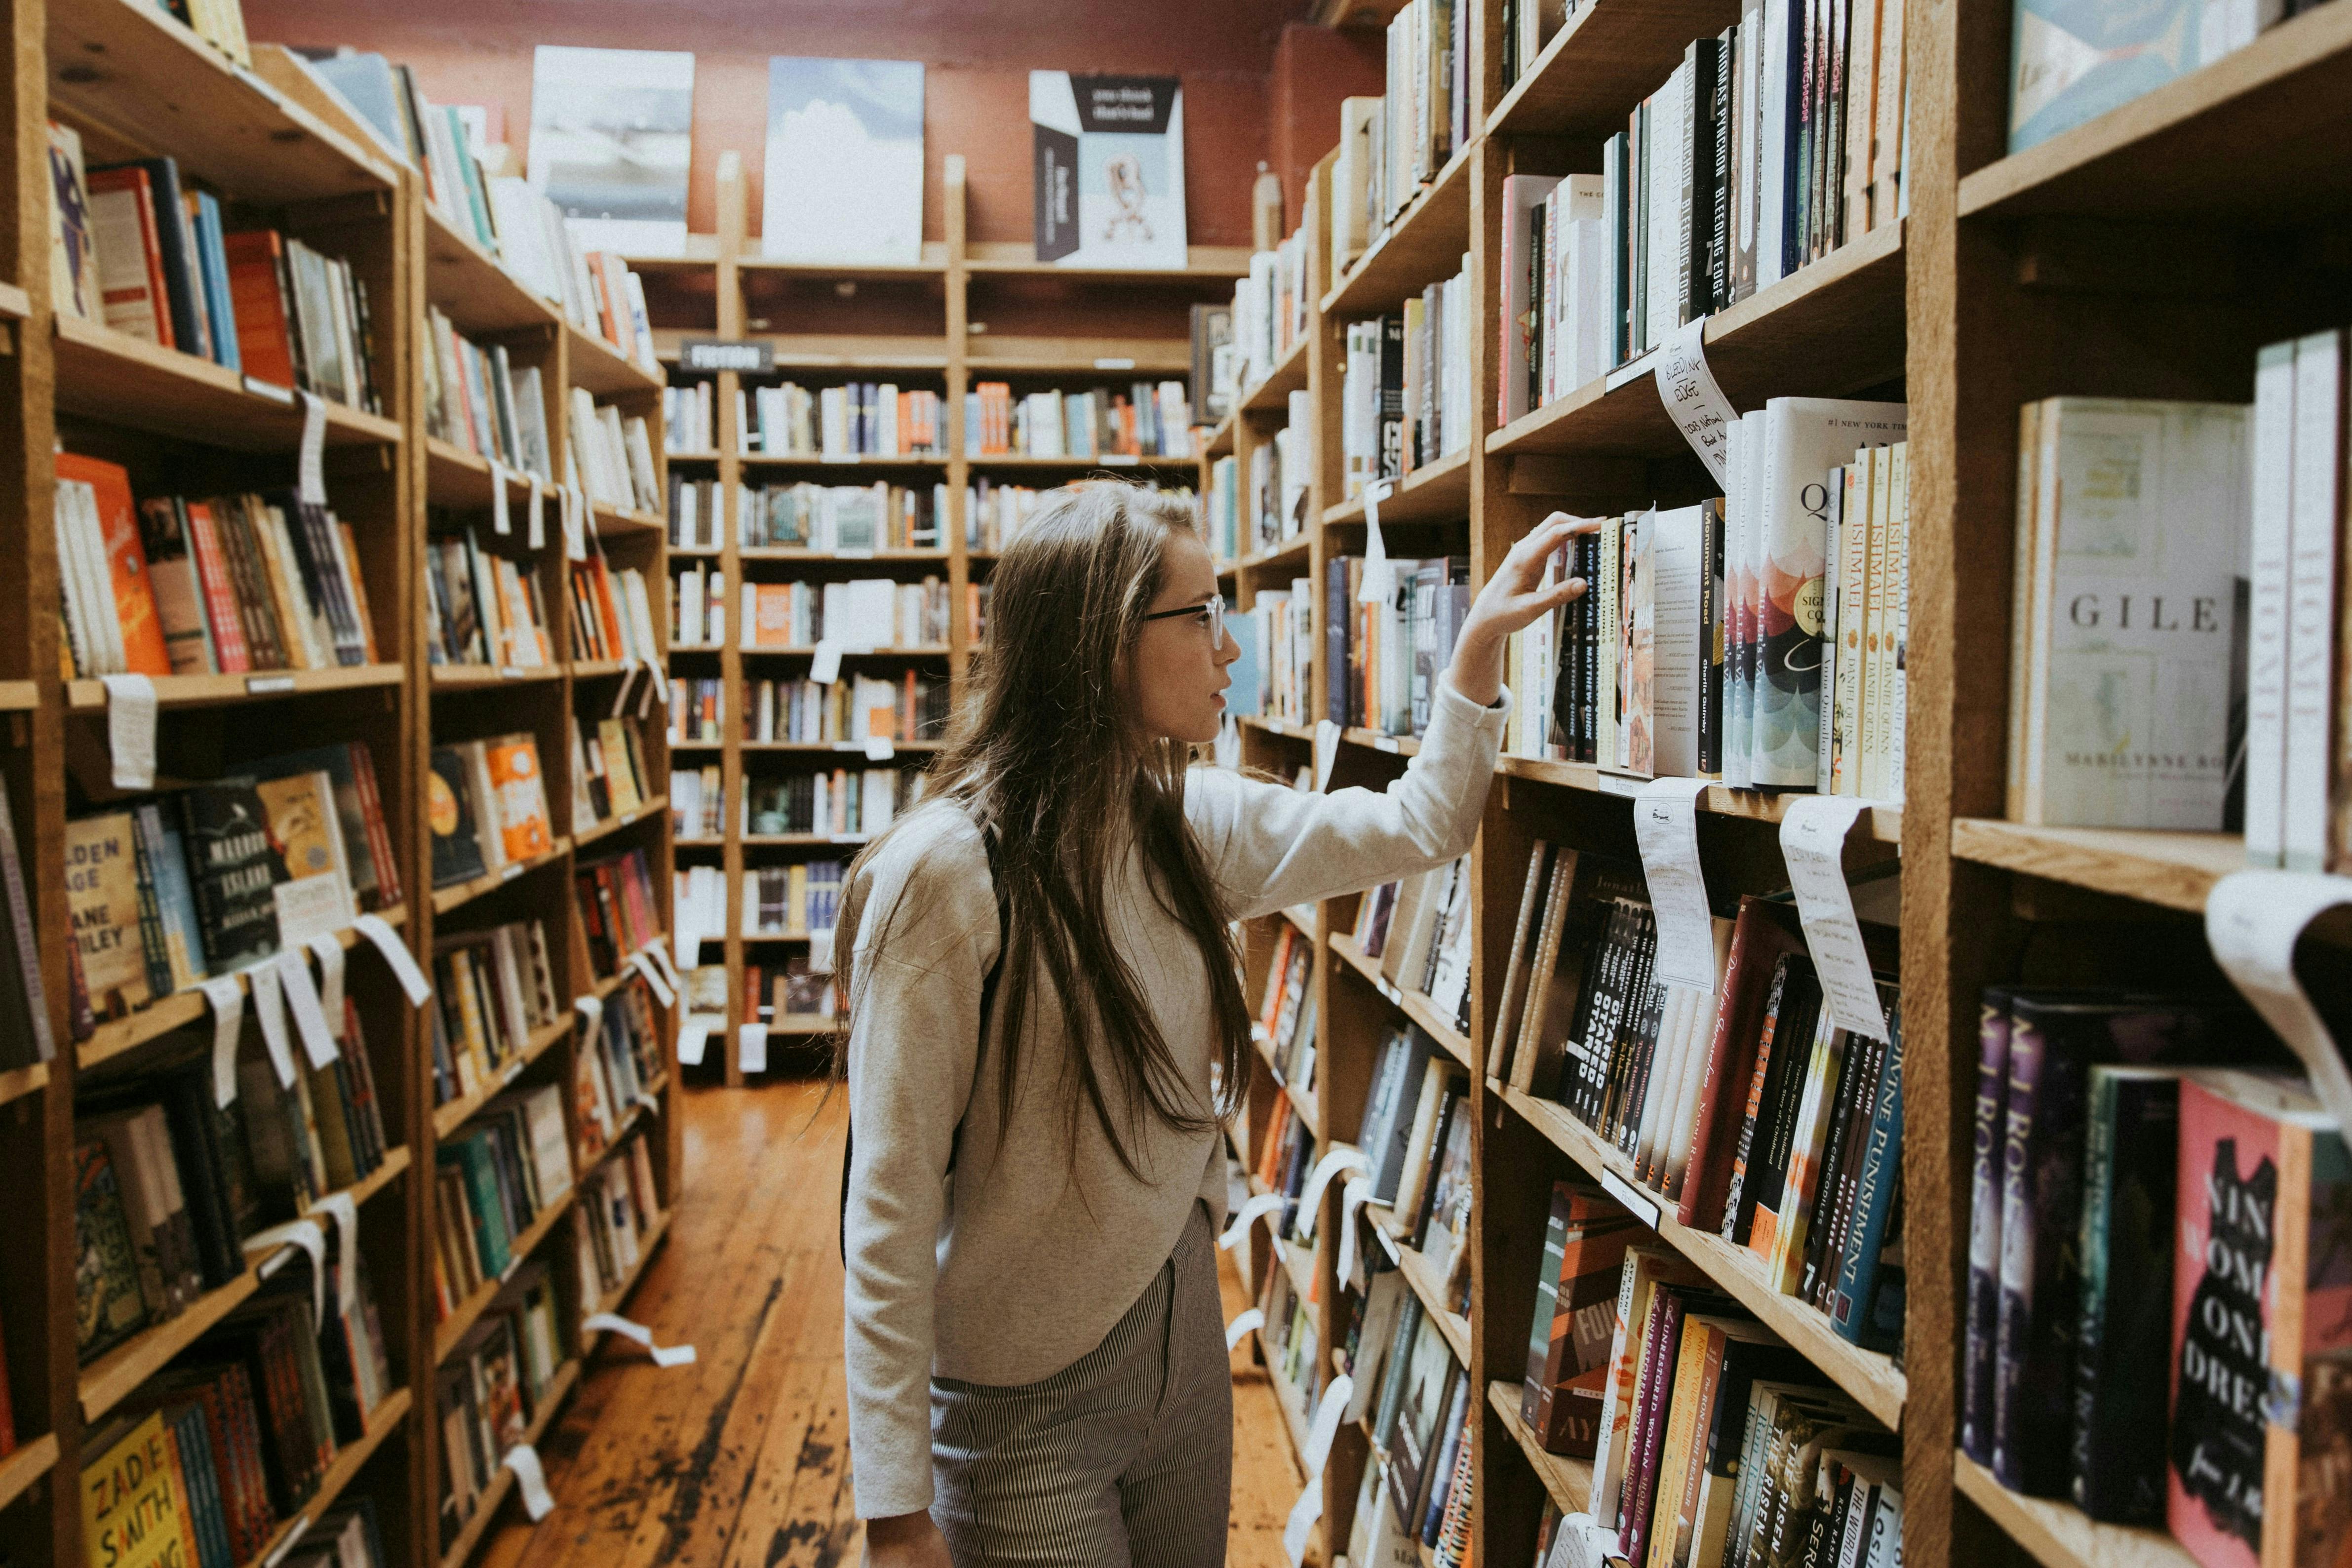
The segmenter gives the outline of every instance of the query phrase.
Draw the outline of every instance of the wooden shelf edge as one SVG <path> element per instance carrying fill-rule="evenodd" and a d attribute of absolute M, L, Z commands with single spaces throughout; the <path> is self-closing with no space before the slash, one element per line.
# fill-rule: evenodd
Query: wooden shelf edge
<path fill-rule="evenodd" d="M 480 877 L 434 890 L 432 900 L 436 914 L 446 914 L 472 900 L 491 892 L 530 873 L 560 861 L 572 848 L 570 837 L 557 837 L 551 848 L 528 860 L 512 862 Z"/>
<path fill-rule="evenodd" d="M 1475 448 L 1465 447 L 1405 476 L 1381 502 L 1385 522 L 1402 524 L 1447 521 L 1456 500 L 1465 514 L 1469 502 L 1469 466 Z M 1321 520 L 1325 526 L 1362 525 L 1365 516 L 1365 504 L 1361 496 L 1325 509 Z"/>
<path fill-rule="evenodd" d="M 1396 1249 L 1399 1269 L 1430 1318 L 1433 1320 L 1459 1362 L 1465 1370 L 1472 1364 L 1471 1332 L 1468 1321 L 1444 1304 L 1443 1280 L 1436 1277 L 1433 1266 L 1422 1252 L 1398 1238 Z"/>
<path fill-rule="evenodd" d="M 1633 799 L 1648 780 L 1600 769 L 1594 764 L 1505 754 L 1497 759 L 1496 772 L 1503 775 L 1585 792 Z M 1778 825 L 1785 818 L 1792 800 L 1811 797 L 1809 791 L 1777 794 L 1711 784 L 1697 799 L 1697 809 L 1717 815 Z M 1901 844 L 1903 807 L 1899 802 L 1866 802 L 1858 827 L 1863 836 L 1882 843 Z"/>
<path fill-rule="evenodd" d="M 55 1433 L 46 1433 L 24 1443 L 0 1461 L 0 1509 L 4 1509 L 47 1473 L 57 1463 L 61 1449 Z"/>
<path fill-rule="evenodd" d="M 1475 1069 L 1472 1042 L 1439 1014 L 1432 1001 L 1424 994 L 1399 987 L 1381 974 L 1381 961 L 1365 956 L 1350 934 L 1333 932 L 1329 946 L 1361 977 L 1372 984 L 1385 999 L 1433 1038 L 1463 1067 Z"/>
<path fill-rule="evenodd" d="M 1835 1333 L 1823 1314 L 1805 1302 L 1770 1289 L 1745 1258 L 1745 1252 L 1713 1235 L 1680 1226 L 1664 1199 L 1642 1187 L 1621 1159 L 1562 1107 L 1488 1080 L 1488 1088 L 1533 1128 L 1596 1178 L 1605 1173 L 1642 1193 L 1660 1206 L 1655 1232 L 1730 1294 L 1891 1431 L 1900 1431 L 1908 1380 L 1890 1357 L 1861 1349 Z"/>
<path fill-rule="evenodd" d="M 2048 1568 L 2197 1568 L 2196 1559 L 2170 1535 L 2161 1531 L 2095 1523 L 2067 1501 L 2021 1496 L 2003 1488 L 1989 1470 L 1956 1450 L 1953 1468 L 1958 1489 L 2004 1530 L 2015 1542 Z"/>
<path fill-rule="evenodd" d="M 553 1232 L 557 1225 L 572 1209 L 579 1189 L 575 1179 L 573 1185 L 547 1204 L 510 1247 L 507 1268 L 499 1278 L 486 1279 L 481 1287 L 435 1327 L 434 1363 L 436 1368 L 445 1363 L 522 1264 Z"/>
<path fill-rule="evenodd" d="M 47 1087 L 50 1075 L 49 1064 L 37 1062 L 33 1064 L 0 1074 L 0 1105 L 38 1091 Z"/>
<path fill-rule="evenodd" d="M 616 1313 L 641 1282 L 654 1259 L 656 1252 L 667 1237 L 677 1208 L 674 1202 L 672 1207 L 662 1214 L 641 1240 L 639 1258 L 613 1289 L 601 1298 L 593 1310 L 593 1313 Z M 583 1360 L 600 1341 L 604 1331 L 585 1331 L 583 1335 L 581 1354 Z"/>
<path fill-rule="evenodd" d="M 405 1387 L 392 1390 L 379 1404 L 366 1432 L 357 1440 L 339 1449 L 310 1497 L 303 1501 L 293 1519 L 282 1521 L 274 1529 L 265 1547 L 247 1565 L 275 1563 L 308 1530 L 314 1520 L 332 1507 L 346 1487 L 391 1435 L 400 1428 L 414 1401 L 410 1391 Z"/>
<path fill-rule="evenodd" d="M 197 1298 L 174 1317 L 142 1332 L 79 1370 L 78 1391 L 85 1425 L 96 1424 L 108 1411 L 255 1292 L 259 1283 L 259 1274 L 249 1259 L 246 1270 L 231 1281 Z"/>
<path fill-rule="evenodd" d="M 1371 291 L 1370 283 L 1391 252 L 1402 249 L 1421 227 L 1436 222 L 1429 215 L 1451 209 L 1458 195 L 1463 209 L 1463 249 L 1470 247 L 1468 173 L 1482 133 L 1476 133 L 1454 151 L 1446 163 L 1353 262 L 1339 282 L 1322 296 L 1318 308 L 1324 317 L 1362 313 L 1394 301 L 1362 300 L 1360 296 Z"/>
<path fill-rule="evenodd" d="M 2036 826 L 1997 819 L 1961 817 L 1952 822 L 1952 852 L 1956 858 L 2189 912 L 2201 912 L 2214 882 L 2246 865 L 2242 839 L 2238 835 Z"/>
<path fill-rule="evenodd" d="M 575 849 L 605 837 L 656 816 L 668 809 L 667 801 L 646 802 L 635 809 L 614 817 L 601 819 L 569 835 L 569 843 Z"/>
<path fill-rule="evenodd" d="M 1549 1497 L 1563 1515 L 1589 1511 L 1592 1479 L 1591 1462 L 1553 1455 L 1543 1449 L 1521 1416 L 1518 1385 L 1499 1380 L 1488 1384 L 1488 1403 L 1512 1436 Z"/>
<path fill-rule="evenodd" d="M 534 1031 L 519 1056 L 499 1068 L 495 1081 L 481 1085 L 474 1092 L 435 1108 L 433 1114 L 436 1142 L 446 1140 L 492 1100 L 511 1086 L 531 1062 L 537 1059 L 570 1031 L 574 1016 L 570 1012 Z"/>
<path fill-rule="evenodd" d="M 310 670 L 257 671 L 226 675 L 190 675 L 152 677 L 159 709 L 217 707 L 259 702 L 319 692 L 398 686 L 405 679 L 405 669 L 400 663 L 378 663 Z M 103 711 L 107 706 L 106 688 L 100 679 L 74 679 L 67 684 L 68 708 L 77 711 Z"/>

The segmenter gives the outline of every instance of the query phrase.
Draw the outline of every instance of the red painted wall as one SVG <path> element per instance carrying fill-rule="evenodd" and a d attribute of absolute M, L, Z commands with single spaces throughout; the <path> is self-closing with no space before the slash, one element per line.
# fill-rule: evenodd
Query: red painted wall
<path fill-rule="evenodd" d="M 250 36 L 302 47 L 352 45 L 410 65 L 435 102 L 499 104 L 519 153 L 529 137 L 531 53 L 536 44 L 692 50 L 696 56 L 695 117 L 688 225 L 697 233 L 715 230 L 715 170 L 720 151 L 742 154 L 752 233 L 760 222 L 770 55 L 919 59 L 926 63 L 927 236 L 941 237 L 940 160 L 957 152 L 967 158 L 969 236 L 975 240 L 1027 240 L 1032 235 L 1026 72 L 1045 68 L 1180 75 L 1185 92 L 1188 230 L 1192 244 L 1246 246 L 1250 241 L 1249 190 L 1259 159 L 1298 160 L 1297 150 L 1276 153 L 1269 88 L 1286 26 L 1308 11 L 1311 0 L 1186 0 L 1180 5 L 1089 0 L 245 0 Z M 1303 172 L 1336 137 L 1338 97 L 1332 97 L 1322 145 L 1304 153 Z M 1301 58 L 1308 52 L 1293 41 L 1282 52 Z"/>
<path fill-rule="evenodd" d="M 1385 85 L 1385 34 L 1380 27 L 1334 29 L 1296 23 L 1283 29 L 1273 59 L 1269 147 L 1271 166 L 1283 181 L 1286 207 L 1284 227 L 1286 235 L 1298 224 L 1306 183 L 1316 163 L 1338 143 L 1341 100 L 1352 96 L 1380 96 Z"/>

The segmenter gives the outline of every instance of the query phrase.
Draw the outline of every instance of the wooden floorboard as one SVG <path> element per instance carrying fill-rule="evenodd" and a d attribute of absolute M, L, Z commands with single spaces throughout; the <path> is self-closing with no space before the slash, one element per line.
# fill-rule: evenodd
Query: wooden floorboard
<path fill-rule="evenodd" d="M 695 1343 L 698 1362 L 677 1369 L 656 1369 L 635 1345 L 606 1336 L 570 1406 L 541 1445 L 557 1508 L 535 1525 L 509 1506 L 490 1531 L 477 1560 L 485 1568 L 854 1568 L 862 1557 L 848 1452 L 835 1198 L 841 1158 L 843 1099 L 811 1084 L 684 1090 L 685 1182 L 671 1232 L 624 1312 L 653 1329 L 657 1344 Z M 1284 1563 L 1280 1531 L 1301 1482 L 1276 1398 L 1245 1343 L 1234 1355 L 1235 1474 L 1230 1561 L 1234 1568 L 1276 1568 Z M 1219 1254 L 1226 1318 L 1249 1303 L 1226 1254 Z"/>

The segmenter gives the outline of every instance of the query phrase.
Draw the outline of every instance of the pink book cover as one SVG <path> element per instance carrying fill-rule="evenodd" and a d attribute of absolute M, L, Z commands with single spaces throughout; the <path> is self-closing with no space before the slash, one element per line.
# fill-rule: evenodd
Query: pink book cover
<path fill-rule="evenodd" d="M 2172 1532 L 2204 1568 L 2344 1568 L 2352 1563 L 2352 1159 L 2333 1121 L 2292 1080 L 2241 1072 L 2207 1072 L 2182 1085 L 2171 1376 L 2173 1421 L 2168 1457 L 2168 1522 Z"/>

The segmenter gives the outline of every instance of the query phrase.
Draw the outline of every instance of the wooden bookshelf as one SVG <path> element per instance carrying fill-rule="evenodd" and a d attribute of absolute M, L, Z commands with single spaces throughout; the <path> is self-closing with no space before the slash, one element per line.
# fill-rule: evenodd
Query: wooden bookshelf
<path fill-rule="evenodd" d="M 2045 1568 L 2194 1568 L 2197 1561 L 2175 1539 L 2160 1531 L 2095 1523 L 2071 1504 L 2056 1500 L 2026 1497 L 2005 1489 L 1987 1469 L 1957 1451 L 1954 1457 L 1957 1489 Z"/>
<path fill-rule="evenodd" d="M 1521 1384 L 1499 1380 L 1487 1384 L 1489 1404 L 1496 1416 L 1514 1438 L 1524 1458 L 1541 1482 L 1545 1492 L 1563 1514 L 1589 1511 L 1592 1480 L 1591 1462 L 1553 1455 L 1543 1449 L 1520 1415 Z"/>
<path fill-rule="evenodd" d="M 647 726 L 648 805 L 616 820 L 572 823 L 567 716 L 611 710 L 614 672 L 569 661 L 570 606 L 551 496 L 544 550 L 526 544 L 527 479 L 505 476 L 515 534 L 496 545 L 541 575 L 558 662 L 537 669 L 433 668 L 425 654 L 424 562 L 428 506 L 486 526 L 499 478 L 487 461 L 425 434 L 422 375 L 426 309 L 478 341 L 500 342 L 541 371 L 553 431 L 572 386 L 648 419 L 660 468 L 660 378 L 588 336 L 428 203 L 416 173 L 396 165 L 283 49 L 257 43 L 251 69 L 238 67 L 160 8 L 133 0 L 47 0 L 16 10 L 16 159 L 6 178 L 20 217 L 0 242 L 0 397 L 12 410 L 5 503 L 11 563 L 0 590 L 0 706 L 11 729 L 5 765 L 58 1052 L 51 1062 L 0 1076 L 15 1131 L 0 1142 L 0 1187 L 16 1197 L 0 1294 L 19 1448 L 0 1460 L 0 1552 L 31 1563 L 83 1561 L 79 1483 L 90 1426 L 253 1295 L 281 1253 L 249 1253 L 244 1273 L 85 1366 L 75 1356 L 73 1121 L 78 1095 L 134 1080 L 209 1042 L 211 1006 L 200 989 L 174 993 L 72 1038 L 65 945 L 64 829 L 87 781 L 105 779 L 107 695 L 101 683 L 61 677 L 53 451 L 88 451 L 133 467 L 138 495 L 290 484 L 306 411 L 296 393 L 51 308 L 45 118 L 74 127 L 91 163 L 163 155 L 232 210 L 231 227 L 271 226 L 347 260 L 367 289 L 374 411 L 323 403 L 324 477 L 330 503 L 352 533 L 376 651 L 360 667 L 156 678 L 162 760 L 202 780 L 293 746 L 351 741 L 369 746 L 404 903 L 379 912 L 427 970 L 436 937 L 530 915 L 545 921 L 562 1017 L 535 1034 L 500 1080 L 450 1106 L 432 1104 L 430 1015 L 412 1005 L 356 928 L 339 933 L 390 1148 L 381 1167 L 349 1192 L 398 1388 L 256 1562 L 267 1568 L 336 1500 L 366 1490 L 383 1519 L 391 1568 L 417 1568 L 436 1559 L 440 1422 L 427 1392 L 440 1355 L 431 1267 L 436 1147 L 523 1073 L 570 1090 L 581 1047 L 570 999 L 614 990 L 593 980 L 570 875 L 583 847 L 646 849 L 665 926 L 671 877 L 667 750 L 658 723 Z M 432 887 L 427 774 L 431 743 L 528 729 L 539 742 L 557 847 L 551 854 L 457 889 Z M 662 520 L 605 507 L 591 523 L 610 563 L 666 577 Z M 681 1146 L 667 1072 L 655 1086 L 656 1110 L 632 1106 L 629 1135 L 649 1140 L 658 1192 L 675 1207 Z M 567 1203 L 519 1239 L 569 1277 Z M 578 1376 L 575 1358 L 541 1408 L 550 1415 Z M 240 1049 L 260 1052 L 259 1028 L 248 1019 Z M 567 1298 L 564 1342 L 578 1339 Z"/>
<path fill-rule="evenodd" d="M 512 1471 L 502 1467 L 495 1472 L 488 1485 L 477 1497 L 475 1509 L 447 1550 L 438 1556 L 439 1568 L 463 1568 L 515 1485 Z M 582 1373 L 582 1362 L 575 1356 L 561 1364 L 537 1400 L 535 1410 L 524 1434 L 524 1445 L 535 1448 L 543 1440 L 555 1416 L 577 1385 Z"/>

